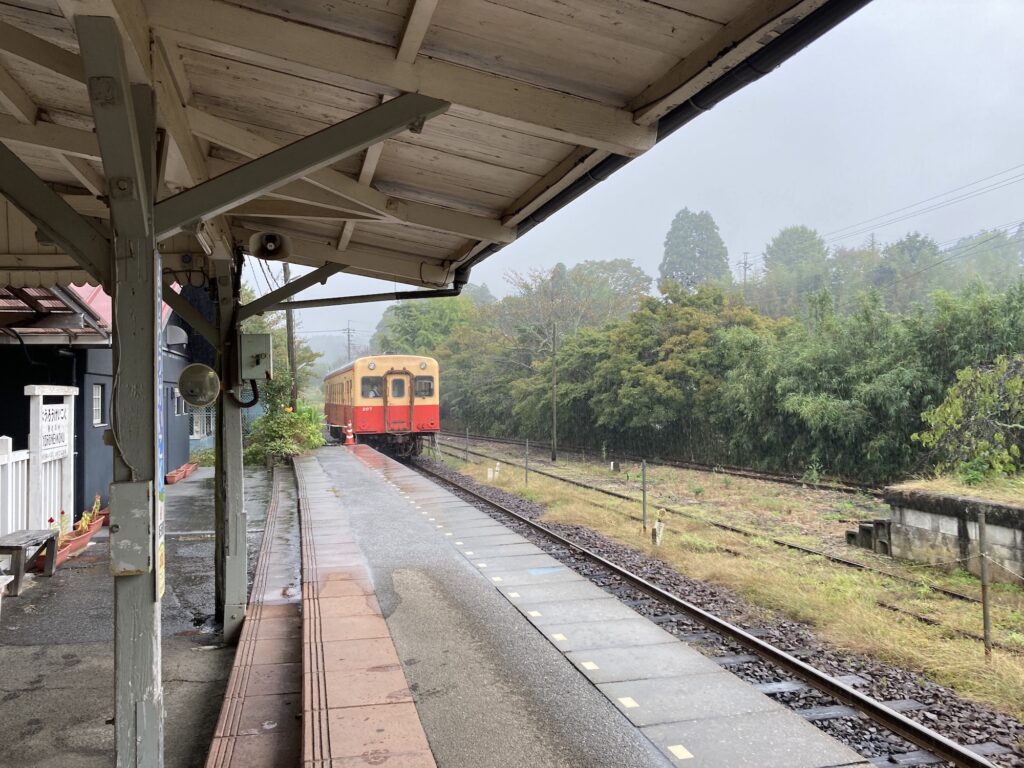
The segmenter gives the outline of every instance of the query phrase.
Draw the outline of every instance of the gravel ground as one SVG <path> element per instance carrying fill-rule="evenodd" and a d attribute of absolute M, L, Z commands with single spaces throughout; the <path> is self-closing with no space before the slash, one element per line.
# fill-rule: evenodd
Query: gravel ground
<path fill-rule="evenodd" d="M 817 639 L 810 627 L 751 606 L 729 590 L 682 576 L 663 562 L 613 542 L 588 527 L 548 524 L 552 530 L 680 597 L 743 628 L 833 676 L 857 675 L 864 681 L 855 685 L 860 691 L 882 702 L 912 700 L 925 706 L 904 714 L 958 743 L 971 745 L 993 743 L 1012 751 L 988 757 L 994 764 L 1011 768 L 1024 768 L 1024 726 L 1017 720 L 961 698 L 951 690 L 928 681 L 915 673 L 861 656 L 838 651 Z M 469 497 L 480 508 L 663 627 L 712 656 L 746 655 L 746 649 L 707 631 L 701 624 L 675 612 L 670 606 L 625 584 L 614 574 L 546 538 L 542 534 Z M 916 751 L 914 746 L 863 718 L 835 718 L 815 721 L 815 725 L 870 759 Z M 538 519 L 544 507 L 490 486 L 481 485 L 438 462 L 420 458 L 422 465 L 462 484 L 524 516 Z M 770 664 L 759 660 L 729 665 L 729 669 L 743 679 L 756 684 L 789 680 L 793 677 Z M 835 705 L 835 700 L 819 692 L 808 688 L 772 695 L 775 699 L 795 709 Z"/>

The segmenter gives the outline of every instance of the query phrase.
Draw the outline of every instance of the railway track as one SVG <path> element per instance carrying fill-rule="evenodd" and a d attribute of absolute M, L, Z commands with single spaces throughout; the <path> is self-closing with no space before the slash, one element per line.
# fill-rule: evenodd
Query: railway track
<path fill-rule="evenodd" d="M 742 665 L 756 659 L 802 681 L 782 680 L 757 686 L 765 693 L 784 694 L 809 686 L 838 704 L 797 711 L 809 720 L 820 721 L 862 715 L 921 750 L 870 756 L 873 765 L 932 765 L 942 762 L 964 768 L 993 767 L 984 754 L 1008 754 L 1011 750 L 994 742 L 964 746 L 909 718 L 896 709 L 910 710 L 922 708 L 919 702 L 903 700 L 885 704 L 860 692 L 849 682 L 837 678 L 769 642 L 655 583 L 607 557 L 452 478 L 416 462 L 417 470 L 521 526 L 559 551 L 550 554 L 582 572 L 580 563 L 586 564 L 590 572 L 583 575 L 623 598 L 622 587 L 637 591 L 663 606 L 668 616 L 681 615 L 723 639 L 728 646 L 747 650 L 754 655 L 730 654 L 717 659 L 724 666 Z M 686 639 L 701 640 L 697 634 Z"/>
<path fill-rule="evenodd" d="M 926 587 L 930 591 L 958 600 L 976 603 L 981 602 L 978 598 L 925 581 L 917 580 L 879 568 L 852 560 L 776 537 L 766 536 L 760 532 L 693 514 L 679 508 L 660 504 L 651 504 L 654 509 L 694 520 L 716 528 L 747 537 L 754 537 L 771 542 L 772 544 L 808 555 L 821 557 L 842 566 L 860 570 L 919 587 Z M 563 476 L 531 466 L 530 472 L 578 487 L 622 500 L 641 504 L 641 499 L 629 495 Z M 469 454 L 523 468 L 522 463 L 478 451 L 469 450 Z M 449 444 L 450 451 L 441 452 L 456 458 L 461 458 L 466 450 Z M 641 520 L 638 516 L 629 515 L 631 519 Z"/>
<path fill-rule="evenodd" d="M 837 483 L 833 482 L 810 483 L 797 476 L 762 472 L 745 468 L 726 465 L 713 465 L 667 459 L 652 459 L 625 453 L 614 452 L 608 454 L 609 459 L 639 462 L 645 459 L 650 466 L 660 466 L 709 472 L 803 487 L 812 487 L 816 489 L 829 490 L 841 493 L 871 496 L 882 499 L 883 491 L 870 485 L 852 482 Z M 526 446 L 526 441 L 509 438 L 501 438 L 469 434 L 471 440 L 520 446 Z M 559 446 L 559 452 L 581 456 L 593 455 L 593 450 L 589 453 L 577 447 Z M 442 430 L 440 434 L 453 440 L 464 440 L 467 435 Z M 530 442 L 531 446 L 541 449 L 550 449 L 550 443 Z"/>

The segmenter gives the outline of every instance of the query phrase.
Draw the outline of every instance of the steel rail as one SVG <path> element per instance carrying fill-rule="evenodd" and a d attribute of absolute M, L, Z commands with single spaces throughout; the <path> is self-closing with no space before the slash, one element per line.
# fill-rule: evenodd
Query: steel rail
<path fill-rule="evenodd" d="M 767 661 L 800 678 L 813 687 L 862 712 L 875 722 L 910 742 L 961 768 L 996 768 L 982 756 L 903 715 L 784 651 L 758 638 L 739 627 L 656 585 L 583 546 L 455 481 L 418 464 L 417 469 L 448 484 L 540 532 L 545 536 L 611 571 L 639 589 L 685 613 L 716 632 L 737 642 Z"/>
<path fill-rule="evenodd" d="M 610 455 L 626 460 L 635 461 L 647 460 L 648 465 L 662 466 L 711 472 L 783 484 L 827 490 L 850 494 L 867 494 L 880 499 L 884 492 L 867 484 L 853 483 L 809 483 L 795 476 L 761 472 L 731 465 L 714 465 L 668 459 L 650 459 L 626 453 L 614 453 Z M 479 442 L 493 442 L 514 445 L 524 445 L 524 441 L 511 438 L 501 438 L 470 434 L 470 438 Z M 586 455 L 586 451 L 578 447 L 566 446 L 559 446 L 560 451 Z M 454 439 L 465 438 L 465 434 L 441 431 L 442 436 Z M 537 442 L 532 444 L 539 448 L 549 447 L 549 443 Z"/>
<path fill-rule="evenodd" d="M 654 504 L 655 509 L 695 520 L 714 527 L 748 537 L 764 539 L 776 545 L 809 555 L 821 557 L 839 565 L 875 574 L 919 587 L 923 586 L 936 593 L 958 600 L 975 603 L 981 603 L 979 599 L 957 591 L 886 571 L 882 569 L 782 539 L 726 523 L 705 518 L 674 507 Z M 530 471 L 536 474 L 622 500 L 639 503 L 640 500 L 625 494 L 585 483 L 531 467 Z M 519 467 L 523 465 L 514 461 L 474 451 L 467 451 L 473 455 L 504 462 Z M 447 446 L 459 452 L 447 454 L 455 458 L 459 458 L 466 449 L 457 449 L 453 446 Z"/>

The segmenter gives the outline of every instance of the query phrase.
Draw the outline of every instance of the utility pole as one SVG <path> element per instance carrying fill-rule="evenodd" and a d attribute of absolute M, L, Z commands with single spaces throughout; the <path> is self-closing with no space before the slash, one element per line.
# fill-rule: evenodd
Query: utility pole
<path fill-rule="evenodd" d="M 286 317 L 287 355 L 291 379 L 290 404 L 293 411 L 297 409 L 298 384 L 297 375 L 297 363 L 295 355 L 295 348 L 294 325 L 293 311 L 287 308 L 285 312 Z M 282 265 L 283 271 L 283 277 L 286 285 L 290 281 L 290 265 L 286 260 Z"/>
<path fill-rule="evenodd" d="M 352 360 L 351 342 L 352 334 L 351 323 L 350 319 L 347 323 L 346 333 L 347 341 L 347 360 L 350 361 Z"/>
<path fill-rule="evenodd" d="M 551 326 L 552 352 L 552 369 L 551 392 L 551 413 L 552 417 L 551 438 L 551 461 L 556 463 L 557 457 L 557 399 L 556 395 L 557 385 L 557 328 L 553 319 Z"/>
<path fill-rule="evenodd" d="M 743 261 L 741 265 L 743 272 L 743 285 L 745 288 L 747 281 L 747 276 L 749 267 L 751 266 L 749 262 L 749 252 L 743 252 Z"/>

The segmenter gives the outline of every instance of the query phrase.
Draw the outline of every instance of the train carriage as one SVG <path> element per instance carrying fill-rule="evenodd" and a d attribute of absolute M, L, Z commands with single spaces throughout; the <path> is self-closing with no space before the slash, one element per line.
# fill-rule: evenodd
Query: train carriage
<path fill-rule="evenodd" d="M 334 439 L 343 439 L 349 429 L 357 442 L 365 443 L 398 456 L 418 455 L 424 442 L 440 430 L 439 407 L 439 365 L 433 358 L 409 355 L 378 355 L 359 358 L 326 376 L 324 383 L 325 412 L 329 433 Z"/>

